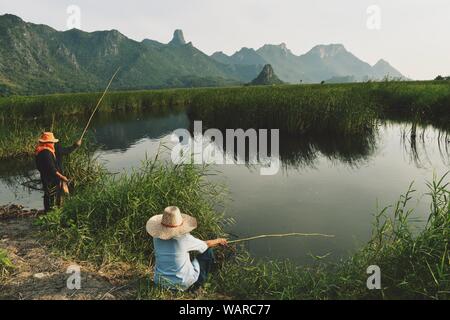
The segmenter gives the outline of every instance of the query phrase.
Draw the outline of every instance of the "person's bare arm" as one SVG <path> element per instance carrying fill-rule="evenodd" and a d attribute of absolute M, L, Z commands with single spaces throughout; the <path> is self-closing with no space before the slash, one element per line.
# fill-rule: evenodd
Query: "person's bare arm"
<path fill-rule="evenodd" d="M 208 248 L 214 248 L 220 246 L 227 246 L 228 242 L 227 239 L 221 238 L 218 239 L 210 240 L 205 241 L 206 245 L 207 243 Z"/>
<path fill-rule="evenodd" d="M 62 173 L 56 172 L 57 177 L 61 180 L 67 183 L 68 182 L 68 178 L 61 174 Z"/>

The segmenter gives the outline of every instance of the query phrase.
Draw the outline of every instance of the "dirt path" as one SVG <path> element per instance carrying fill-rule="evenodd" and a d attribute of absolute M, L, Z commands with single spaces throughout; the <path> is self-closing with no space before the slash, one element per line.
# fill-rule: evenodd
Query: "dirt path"
<path fill-rule="evenodd" d="M 35 299 L 55 300 L 116 299 L 134 299 L 136 295 L 135 289 L 131 284 L 118 281 L 98 272 L 90 271 L 88 267 L 81 266 L 81 290 L 68 290 L 67 281 L 72 274 L 66 274 L 68 267 L 76 264 L 51 254 L 49 249 L 38 235 L 38 229 L 33 223 L 40 212 L 34 211 L 24 211 L 22 207 L 11 206 L 9 207 L 0 207 L 0 249 L 6 250 L 10 259 L 14 265 L 14 270 L 4 279 L 0 279 L 0 299 L 24 299 L 28 300 Z"/>

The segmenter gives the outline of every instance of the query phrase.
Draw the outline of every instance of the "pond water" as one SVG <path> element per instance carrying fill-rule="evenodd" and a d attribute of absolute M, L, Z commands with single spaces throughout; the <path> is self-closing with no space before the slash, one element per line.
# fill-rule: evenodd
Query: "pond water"
<path fill-rule="evenodd" d="M 316 232 L 336 235 L 335 239 L 315 238 L 291 238 L 260 240 L 248 243 L 247 247 L 254 256 L 272 258 L 289 258 L 299 263 L 310 263 L 312 259 L 309 254 L 321 256 L 330 253 L 329 260 L 345 256 L 365 243 L 370 237 L 374 215 L 380 209 L 395 203 L 401 194 L 406 192 L 410 183 L 415 181 L 416 197 L 410 206 L 417 209 L 416 217 L 420 220 L 426 220 L 430 200 L 423 195 L 427 192 L 425 182 L 431 180 L 434 174 L 441 176 L 450 169 L 449 140 L 447 136 L 433 127 L 419 128 L 415 140 L 410 136 L 411 125 L 387 122 L 379 125 L 377 130 L 364 136 L 338 137 L 331 135 L 289 138 L 281 137 L 280 142 L 281 170 L 274 176 L 261 176 L 257 166 L 241 165 L 217 165 L 212 168 L 221 172 L 209 179 L 227 184 L 231 199 L 226 206 L 226 214 L 237 222 L 228 230 L 234 236 L 243 237 L 263 234 L 297 232 Z M 159 116 L 136 114 L 103 117 L 96 120 L 92 130 L 100 146 L 96 154 L 111 172 L 119 172 L 137 167 L 146 156 L 151 157 L 157 153 L 161 145 L 171 146 L 170 137 L 173 131 L 180 128 L 192 129 L 192 122 L 184 112 Z M 42 208 L 42 193 L 24 188 L 21 183 L 36 175 L 32 162 L 0 162 L 0 204 L 14 203 L 33 208 Z"/>

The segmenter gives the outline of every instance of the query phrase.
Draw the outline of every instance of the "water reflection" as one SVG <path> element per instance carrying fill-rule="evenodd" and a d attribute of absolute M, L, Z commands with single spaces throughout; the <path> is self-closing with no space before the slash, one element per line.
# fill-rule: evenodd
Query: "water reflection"
<path fill-rule="evenodd" d="M 425 168 L 432 165 L 435 160 L 435 152 L 439 153 L 443 165 L 450 166 L 450 133 L 436 129 L 431 126 L 418 126 L 405 123 L 396 123 L 383 121 L 376 127 L 365 130 L 357 135 L 317 134 L 289 135 L 280 130 L 279 156 L 284 170 L 308 168 L 315 168 L 317 161 L 324 158 L 331 162 L 344 164 L 348 167 L 354 169 L 367 164 L 376 154 L 384 134 L 383 128 L 400 127 L 400 144 L 407 159 L 415 164 L 416 168 Z M 148 140 L 158 142 L 167 139 L 175 129 L 188 129 L 193 136 L 193 119 L 189 119 L 187 112 L 166 111 L 157 113 L 140 114 L 101 114 L 96 117 L 92 128 L 99 152 L 116 152 L 125 153 L 140 142 Z M 37 178 L 33 159 L 20 159 L 11 161 L 2 161 L 0 167 L 0 181 L 6 186 L 15 188 L 25 182 Z M 236 142 L 234 150 L 227 150 L 227 143 L 225 130 L 221 130 L 224 138 L 223 145 L 215 145 L 217 151 L 223 153 L 237 161 L 248 163 L 250 159 L 259 158 L 259 148 L 249 153 L 248 140 L 246 142 L 245 154 L 238 153 Z M 270 157 L 271 144 L 269 139 L 268 149 Z M 210 128 L 214 126 L 213 122 L 209 124 Z M 151 154 L 154 150 L 148 150 Z"/>
<path fill-rule="evenodd" d="M 415 124 L 399 124 L 401 127 L 401 143 L 404 152 L 410 161 L 414 163 L 417 168 L 425 168 L 433 166 L 433 159 L 436 153 L 439 154 L 442 163 L 446 166 L 450 166 L 450 132 L 438 130 L 431 126 L 419 126 Z"/>
<path fill-rule="evenodd" d="M 287 134 L 280 130 L 279 145 L 279 156 L 284 170 L 307 168 L 314 168 L 317 160 L 324 157 L 330 161 L 334 161 L 344 163 L 351 168 L 356 168 L 368 162 L 377 149 L 377 144 L 379 140 L 379 131 L 377 127 L 365 130 L 357 135 L 343 135 L 327 133 L 319 134 L 303 134 L 297 135 Z M 221 133 L 223 137 L 218 143 L 214 138 L 205 134 L 208 129 L 203 129 L 203 145 L 205 146 L 211 143 L 215 145 L 216 152 L 225 153 L 225 157 L 233 159 L 237 163 L 246 163 L 250 168 L 253 161 L 249 159 L 260 159 L 266 154 L 266 150 L 260 153 L 260 146 L 261 140 L 259 134 L 256 134 L 254 140 L 257 146 L 254 149 L 249 147 L 250 139 L 247 137 L 245 141 L 245 149 L 238 149 L 238 139 L 234 138 L 234 144 L 229 144 L 228 137 L 225 130 L 218 129 Z M 271 156 L 272 143 L 269 130 L 267 138 L 263 138 L 263 143 L 267 141 L 267 156 Z M 194 136 L 193 120 L 191 118 L 189 129 L 191 136 Z M 230 145 L 234 146 L 233 150 L 228 150 Z M 215 126 L 209 123 L 210 127 Z"/>
<path fill-rule="evenodd" d="M 0 181 L 5 185 L 12 188 L 16 188 L 26 182 L 35 179 L 36 175 L 35 164 L 33 159 L 15 159 L 11 161 L 0 161 Z"/>
<path fill-rule="evenodd" d="M 34 159 L 16 159 L 12 161 L 0 161 L 0 205 L 3 205 L 13 203 L 29 206 L 31 208 L 38 208 L 41 204 L 41 195 L 36 189 L 35 184 L 29 183 L 39 178 L 38 172 L 35 169 Z"/>
<path fill-rule="evenodd" d="M 189 119 L 185 113 L 169 113 L 167 114 L 152 114 L 151 116 L 144 114 L 120 114 L 116 115 L 108 114 L 97 117 L 94 124 L 94 134 L 100 150 L 109 151 L 119 151 L 124 152 L 143 139 L 159 139 L 179 128 L 186 128 L 189 124 Z"/>

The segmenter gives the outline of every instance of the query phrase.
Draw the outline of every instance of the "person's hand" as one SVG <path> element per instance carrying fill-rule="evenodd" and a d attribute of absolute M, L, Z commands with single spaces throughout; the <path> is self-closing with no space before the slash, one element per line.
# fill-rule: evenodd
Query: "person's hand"
<path fill-rule="evenodd" d="M 74 143 L 74 144 L 77 148 L 81 147 L 82 143 L 82 140 L 79 140 Z"/>
<path fill-rule="evenodd" d="M 220 238 L 216 240 L 218 245 L 223 246 L 227 246 L 228 244 L 228 240 L 224 238 Z"/>
<path fill-rule="evenodd" d="M 218 239 L 206 241 L 208 247 L 210 248 L 214 248 L 218 246 L 226 246 L 228 243 L 227 239 L 220 238 Z"/>
<path fill-rule="evenodd" d="M 69 182 L 68 178 L 61 174 L 62 173 L 57 172 L 56 174 L 60 180 L 67 183 Z"/>

